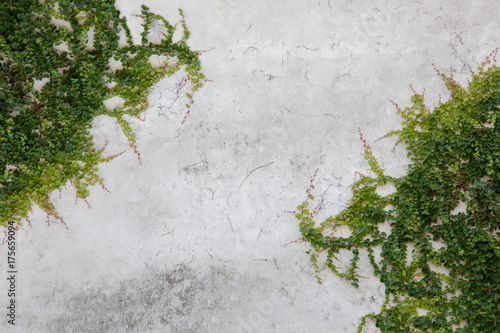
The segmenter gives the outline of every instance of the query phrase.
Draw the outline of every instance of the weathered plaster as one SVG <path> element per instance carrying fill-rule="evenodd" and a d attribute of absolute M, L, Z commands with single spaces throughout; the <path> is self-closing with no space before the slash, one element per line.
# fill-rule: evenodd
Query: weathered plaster
<path fill-rule="evenodd" d="M 141 166 L 115 122 L 103 116 L 95 120 L 93 131 L 97 147 L 106 144 L 105 155 L 126 152 L 99 170 L 110 193 L 97 186 L 91 189 L 88 204 L 74 199 L 74 190 L 69 186 L 52 197 L 69 228 L 47 219 L 41 211 L 35 208 L 29 222 L 18 233 L 18 315 L 16 328 L 0 321 L 1 332 L 353 332 L 361 316 L 380 307 L 383 297 L 383 285 L 371 277 L 371 268 L 364 261 L 360 290 L 324 271 L 323 286 L 317 283 L 293 215 L 289 212 L 304 199 L 309 179 L 319 167 L 316 192 L 323 202 L 320 213 L 325 217 L 339 211 L 350 197 L 348 186 L 357 172 L 369 172 L 361 154 L 358 126 L 373 147 L 375 154 L 390 174 L 404 174 L 405 154 L 401 146 L 393 151 L 394 140 L 373 141 L 400 124 L 390 99 L 403 106 L 408 105 L 412 87 L 419 92 L 425 88 L 430 102 L 436 102 L 444 89 L 431 64 L 443 70 L 454 68 L 458 79 L 464 81 L 469 71 L 499 44 L 498 0 L 455 1 L 437 0 L 407 1 L 343 1 L 329 0 L 248 1 L 143 0 L 153 10 L 173 21 L 178 20 L 177 8 L 183 8 L 191 32 L 190 47 L 204 52 L 201 57 L 205 75 L 211 80 L 197 93 L 192 112 L 183 126 L 185 99 L 177 92 L 184 75 L 180 73 L 161 82 L 150 95 L 151 106 L 141 121 L 132 119 L 142 160 Z M 135 23 L 141 4 L 128 0 L 120 0 L 119 7 Z M 6 244 L 1 245 L 0 272 L 6 272 Z M 0 279 L 0 303 L 5 301 L 6 279 Z M 376 332 L 375 327 L 368 327 L 365 332 Z"/>

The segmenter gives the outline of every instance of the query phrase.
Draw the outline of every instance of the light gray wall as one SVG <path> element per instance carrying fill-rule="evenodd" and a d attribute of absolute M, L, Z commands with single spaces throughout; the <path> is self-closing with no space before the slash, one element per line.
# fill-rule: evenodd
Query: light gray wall
<path fill-rule="evenodd" d="M 339 211 L 350 197 L 349 187 L 357 172 L 369 172 L 361 154 L 358 126 L 389 174 L 403 175 L 406 161 L 402 147 L 392 151 L 394 140 L 373 141 L 400 125 L 390 99 L 403 106 L 409 105 L 411 86 L 420 93 L 424 88 L 430 104 L 437 102 L 444 89 L 431 64 L 446 72 L 452 66 L 458 79 L 464 83 L 470 70 L 499 45 L 498 0 L 347 1 L 327 0 L 249 1 L 143 0 L 154 11 L 177 22 L 177 8 L 183 8 L 191 33 L 190 46 L 200 51 L 204 74 L 211 80 L 197 94 L 193 110 L 183 126 L 185 100 L 176 94 L 183 72 L 161 82 L 150 95 L 151 107 L 140 121 L 131 121 L 139 140 L 140 164 L 113 120 L 103 117 L 95 120 L 93 132 L 99 148 L 106 144 L 105 155 L 126 152 L 100 169 L 110 194 L 96 185 L 87 202 L 75 201 L 74 190 L 70 185 L 52 198 L 69 229 L 54 221 L 47 222 L 44 213 L 36 209 L 18 235 L 18 315 L 16 329 L 7 324 L 3 309 L 0 332 L 353 332 L 361 316 L 380 307 L 384 289 L 364 262 L 359 290 L 325 270 L 322 274 L 324 285 L 318 285 L 295 219 L 291 212 L 304 198 L 309 179 L 319 167 L 316 194 L 324 201 L 319 215 L 325 217 Z M 119 0 L 118 5 L 136 25 L 141 6 L 130 0 Z M 0 272 L 6 272 L 6 244 L 1 245 Z M 0 279 L 0 302 L 5 305 L 6 279 Z M 347 263 L 348 255 L 339 257 Z M 376 332 L 373 326 L 365 332 Z"/>

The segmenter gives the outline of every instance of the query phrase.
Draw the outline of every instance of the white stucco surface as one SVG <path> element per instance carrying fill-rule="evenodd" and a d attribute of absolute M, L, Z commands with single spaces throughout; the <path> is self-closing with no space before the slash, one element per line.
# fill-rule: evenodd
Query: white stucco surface
<path fill-rule="evenodd" d="M 193 109 L 183 125 L 185 99 L 177 91 L 184 76 L 183 72 L 160 82 L 150 95 L 150 107 L 141 120 L 131 120 L 142 159 L 141 165 L 113 120 L 105 117 L 95 119 L 93 131 L 97 147 L 105 146 L 104 155 L 126 152 L 99 169 L 109 193 L 98 186 L 91 188 L 88 203 L 75 200 L 75 191 L 70 185 L 52 198 L 68 227 L 47 219 L 44 213 L 35 207 L 28 222 L 17 232 L 18 288 L 16 327 L 6 324 L 6 278 L 0 278 L 1 332 L 339 332 L 354 332 L 361 316 L 381 307 L 384 290 L 365 261 L 361 273 L 364 277 L 358 290 L 326 270 L 322 272 L 323 286 L 317 283 L 303 243 L 292 210 L 305 199 L 310 178 L 319 167 L 315 194 L 323 201 L 320 216 L 326 217 L 342 210 L 350 196 L 349 187 L 357 172 L 369 172 L 363 158 L 358 126 L 372 146 L 383 167 L 392 175 L 404 175 L 406 162 L 401 146 L 393 151 L 394 140 L 374 141 L 400 124 L 390 100 L 407 107 L 413 89 L 425 92 L 430 104 L 447 97 L 432 64 L 447 73 L 451 66 L 462 83 L 469 74 L 469 65 L 473 68 L 500 44 L 499 2 L 495 0 L 348 1 L 330 0 L 244 1 L 142 0 L 153 11 L 177 23 L 177 8 L 183 8 L 191 32 L 190 47 L 200 51 L 204 75 L 210 80 L 196 95 Z M 117 5 L 137 28 L 140 2 L 120 0 Z M 0 246 L 0 273 L 6 275 L 6 244 Z M 370 324 L 364 332 L 378 332 Z"/>

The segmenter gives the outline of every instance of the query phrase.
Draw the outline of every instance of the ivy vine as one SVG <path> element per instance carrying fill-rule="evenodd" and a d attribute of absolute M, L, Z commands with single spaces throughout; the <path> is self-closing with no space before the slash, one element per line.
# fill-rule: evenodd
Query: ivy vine
<path fill-rule="evenodd" d="M 358 263 L 363 252 L 367 255 L 376 275 L 385 286 L 385 300 L 379 312 L 363 316 L 357 332 L 362 332 L 367 320 L 374 320 L 376 326 L 383 332 L 500 332 L 500 123 L 496 120 L 500 115 L 500 68 L 495 63 L 496 49 L 472 76 L 466 89 L 452 78 L 438 71 L 451 95 L 450 99 L 431 110 L 424 102 L 424 95 L 416 94 L 411 98 L 412 106 L 402 109 L 396 105 L 403 127 L 388 134 L 398 136 L 398 142 L 405 144 L 411 161 L 405 176 L 397 178 L 386 175 L 375 158 L 367 141 L 362 138 L 365 158 L 373 171 L 373 176 L 363 175 L 352 184 L 353 197 L 344 210 L 320 223 L 315 222 L 315 209 L 309 208 L 313 202 L 314 176 L 307 191 L 308 198 L 297 208 L 296 214 L 304 240 L 311 244 L 310 256 L 320 281 L 319 271 L 325 267 L 359 287 Z M 339 265 L 338 256 L 341 251 L 351 251 L 352 257 L 348 268 L 344 269 Z M 392 194 L 381 196 L 376 189 L 391 183 L 395 189 Z M 347 237 L 338 236 L 334 230 L 343 225 L 350 229 L 351 235 Z M 390 232 L 384 232 L 381 225 L 390 225 Z"/>
<path fill-rule="evenodd" d="M 121 17 L 112 0 L 17 0 L 0 2 L 0 225 L 25 218 L 35 203 L 50 215 L 62 221 L 49 198 L 50 193 L 70 181 L 77 188 L 77 197 L 84 199 L 88 196 L 88 186 L 103 183 L 96 171 L 99 163 L 111 160 L 101 156 L 102 151 L 93 146 L 89 132 L 92 119 L 99 115 L 107 115 L 115 118 L 128 139 L 130 145 L 140 159 L 135 136 L 127 120 L 128 116 L 138 117 L 147 107 L 147 96 L 152 86 L 162 78 L 183 68 L 187 73 L 185 81 L 188 103 L 186 117 L 193 102 L 192 94 L 202 86 L 204 78 L 197 52 L 191 51 L 186 42 L 190 34 L 181 11 L 181 27 L 172 26 L 166 19 L 149 11 L 146 6 L 142 6 L 143 31 L 140 45 L 134 45 L 125 17 Z M 124 105 L 108 111 L 103 102 L 115 96 L 122 97 Z M 164 56 L 169 60 L 159 67 L 151 65 L 153 56 Z M 175 29 L 182 29 L 182 39 L 174 41 Z M 115 69 L 111 63 L 119 64 Z"/>

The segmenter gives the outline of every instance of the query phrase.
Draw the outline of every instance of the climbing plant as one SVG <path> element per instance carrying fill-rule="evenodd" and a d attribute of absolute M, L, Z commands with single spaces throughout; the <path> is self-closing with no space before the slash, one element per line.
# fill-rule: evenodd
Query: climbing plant
<path fill-rule="evenodd" d="M 320 281 L 320 270 L 325 267 L 359 287 L 358 263 L 363 253 L 367 255 L 376 275 L 385 286 L 385 300 L 379 312 L 365 315 L 357 331 L 362 332 L 367 320 L 374 320 L 376 326 L 383 332 L 500 332 L 500 123 L 496 120 L 500 115 L 500 68 L 495 63 L 496 49 L 472 76 L 467 87 L 463 87 L 452 78 L 438 71 L 451 95 L 448 101 L 440 104 L 432 110 L 425 104 L 423 94 L 414 94 L 411 99 L 412 105 L 403 109 L 396 105 L 398 114 L 402 117 L 402 128 L 388 133 L 398 137 L 399 142 L 405 144 L 411 161 L 405 176 L 397 178 L 386 175 L 375 158 L 367 141 L 362 138 L 365 158 L 373 171 L 373 175 L 363 175 L 352 184 L 353 197 L 343 211 L 318 224 L 315 220 L 315 209 L 311 208 L 314 201 L 314 176 L 307 191 L 307 199 L 297 207 L 296 213 L 303 239 L 311 244 L 310 256 Z M 345 250 L 352 253 L 350 264 L 345 269 L 339 264 L 338 255 Z M 391 194 L 381 195 L 377 189 L 391 183 L 396 190 Z M 342 237 L 334 232 L 341 226 L 347 226 L 351 232 L 350 236 Z M 381 225 L 390 226 L 390 232 L 385 232 Z"/>
<path fill-rule="evenodd" d="M 77 197 L 83 199 L 88 196 L 88 187 L 103 182 L 96 172 L 99 163 L 110 160 L 101 156 L 102 151 L 93 146 L 89 132 L 92 119 L 99 115 L 107 115 L 115 118 L 128 139 L 130 145 L 140 159 L 135 136 L 127 120 L 128 116 L 138 117 L 147 107 L 147 96 L 152 86 L 162 78 L 183 68 L 186 72 L 187 115 L 193 102 L 192 95 L 204 82 L 198 55 L 186 45 L 189 34 L 182 11 L 180 27 L 171 25 L 166 19 L 149 11 L 148 7 L 142 6 L 143 31 L 140 44 L 134 44 L 126 19 L 121 17 L 112 0 L 20 0 L 0 1 L 0 225 L 26 217 L 33 204 L 37 204 L 50 215 L 62 221 L 49 198 L 50 193 L 70 181 L 77 188 Z M 104 101 L 117 96 L 121 97 L 124 105 L 111 109 L 105 107 Z M 166 58 L 162 66 L 152 66 L 154 56 Z M 174 34 L 178 29 L 181 35 L 180 40 L 174 41 Z"/>

